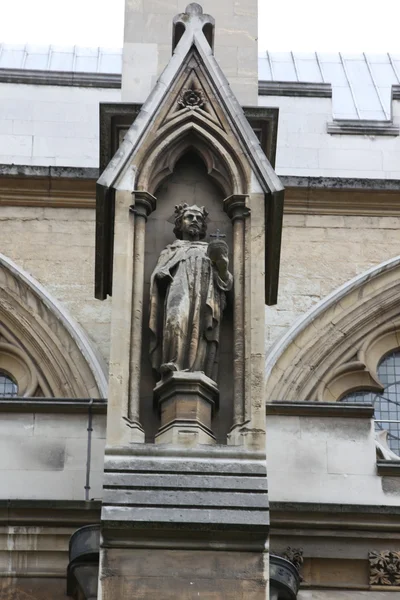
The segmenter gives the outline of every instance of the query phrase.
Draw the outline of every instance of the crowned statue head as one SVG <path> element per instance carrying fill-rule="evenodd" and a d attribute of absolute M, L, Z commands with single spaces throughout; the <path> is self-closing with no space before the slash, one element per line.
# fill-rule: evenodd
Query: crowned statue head
<path fill-rule="evenodd" d="M 185 203 L 175 206 L 175 223 L 174 232 L 178 240 L 197 241 L 204 239 L 206 235 L 207 225 L 206 220 L 209 212 L 203 207 L 199 207 L 196 205 L 189 205 Z"/>

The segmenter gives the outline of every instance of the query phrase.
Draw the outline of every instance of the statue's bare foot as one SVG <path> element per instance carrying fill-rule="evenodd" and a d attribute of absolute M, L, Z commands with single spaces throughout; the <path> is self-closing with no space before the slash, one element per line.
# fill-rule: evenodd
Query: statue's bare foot
<path fill-rule="evenodd" d="M 167 363 L 165 363 L 160 366 L 160 373 L 163 375 L 176 371 L 178 371 L 177 365 L 175 363 L 171 362 Z"/>

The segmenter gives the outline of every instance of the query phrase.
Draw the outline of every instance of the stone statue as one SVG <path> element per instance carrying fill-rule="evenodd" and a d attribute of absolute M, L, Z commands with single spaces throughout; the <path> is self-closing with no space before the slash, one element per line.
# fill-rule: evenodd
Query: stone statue
<path fill-rule="evenodd" d="M 152 365 L 163 377 L 173 371 L 203 372 L 215 381 L 217 377 L 218 353 L 222 316 L 226 303 L 226 292 L 232 288 L 233 278 L 229 271 L 228 246 L 218 235 L 209 243 L 202 241 L 205 237 L 207 228 L 206 219 L 208 214 L 205 207 L 183 205 L 175 206 L 175 226 L 174 230 L 177 240 L 162 251 L 151 278 L 150 299 L 150 315 L 149 324 L 151 333 L 150 354 Z"/>

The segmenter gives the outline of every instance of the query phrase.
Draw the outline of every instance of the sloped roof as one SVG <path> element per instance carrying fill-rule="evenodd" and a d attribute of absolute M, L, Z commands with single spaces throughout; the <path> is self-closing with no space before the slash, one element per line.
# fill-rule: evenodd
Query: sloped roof
<path fill-rule="evenodd" d="M 377 54 L 365 53 L 281 52 L 264 51 L 259 54 L 258 69 L 260 81 L 323 83 L 331 83 L 333 91 L 333 117 L 337 119 L 362 119 L 389 120 L 391 112 L 391 86 L 400 84 L 400 54 L 388 53 Z M 76 46 L 20 44 L 0 44 L 0 69 L 10 69 L 113 74 L 122 74 L 122 48 L 88 47 Z"/>
<path fill-rule="evenodd" d="M 0 69 L 16 69 L 50 71 L 120 74 L 122 70 L 122 48 L 88 47 L 75 46 L 45 45 L 41 46 L 32 44 L 19 45 L 13 44 L 0 44 Z"/>
<path fill-rule="evenodd" d="M 307 53 L 291 52 L 267 52 L 259 53 L 259 81 L 331 83 L 333 92 L 333 117 L 337 119 L 350 119 L 389 120 L 391 116 L 391 86 L 400 84 L 400 54 L 340 53 L 331 53 L 311 52 Z"/>

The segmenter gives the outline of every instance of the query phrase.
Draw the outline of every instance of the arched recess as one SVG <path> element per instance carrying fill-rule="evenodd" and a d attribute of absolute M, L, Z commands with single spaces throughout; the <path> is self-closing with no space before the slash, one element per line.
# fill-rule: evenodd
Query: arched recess
<path fill-rule="evenodd" d="M 107 382 L 104 365 L 85 334 L 72 320 L 62 307 L 48 293 L 41 285 L 6 257 L 0 254 L 0 370 L 11 375 L 18 385 L 18 395 L 26 397 L 40 395 L 47 397 L 70 398 L 105 398 L 107 394 Z"/>
<path fill-rule="evenodd" d="M 206 166 L 208 174 L 223 192 L 225 197 L 236 194 L 246 194 L 248 190 L 248 183 L 250 179 L 248 164 L 244 162 L 242 153 L 236 142 L 220 127 L 200 115 L 195 110 L 180 116 L 178 122 L 175 118 L 165 126 L 160 129 L 149 145 L 142 150 L 136 160 L 138 165 L 135 186 L 137 190 L 146 191 L 153 195 L 164 179 L 173 173 L 175 165 L 185 153 L 194 152 L 200 156 Z"/>
<path fill-rule="evenodd" d="M 267 372 L 266 395 L 267 401 L 281 400 L 290 401 L 337 401 L 349 392 L 364 389 L 382 391 L 382 385 L 377 376 L 377 365 L 384 354 L 400 347 L 400 257 L 396 257 L 372 269 L 348 282 L 319 303 L 296 323 L 291 328 L 271 349 L 267 356 L 266 367 Z"/>

